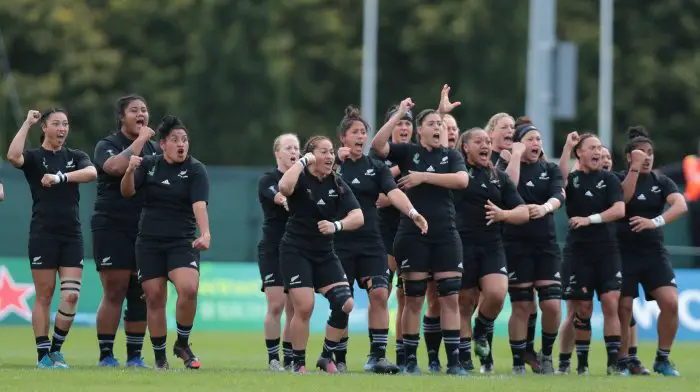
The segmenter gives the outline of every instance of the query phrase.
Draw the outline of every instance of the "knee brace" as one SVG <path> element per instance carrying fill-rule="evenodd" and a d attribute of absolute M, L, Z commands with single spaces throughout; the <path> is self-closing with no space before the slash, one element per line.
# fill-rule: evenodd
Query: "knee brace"
<path fill-rule="evenodd" d="M 580 317 L 576 312 L 574 315 L 573 323 L 574 325 L 574 329 L 579 330 L 587 331 L 591 331 L 591 325 L 590 318 L 588 319 L 584 319 Z"/>
<path fill-rule="evenodd" d="M 632 327 L 636 326 L 636 320 L 632 314 L 632 316 L 630 322 L 630 327 Z"/>
<path fill-rule="evenodd" d="M 352 294 L 351 290 L 349 286 L 341 285 L 343 286 L 336 286 L 330 289 L 326 292 L 325 296 L 329 302 L 330 309 L 333 311 L 338 311 L 344 314 L 343 307 L 348 299 L 352 298 Z"/>
<path fill-rule="evenodd" d="M 562 296 L 562 292 L 561 285 L 557 284 L 552 284 L 545 286 L 540 286 L 536 288 L 538 296 L 540 302 L 547 300 L 561 300 Z"/>
<path fill-rule="evenodd" d="M 509 287 L 508 290 L 511 302 L 530 302 L 534 301 L 534 292 L 531 287 Z"/>
<path fill-rule="evenodd" d="M 60 300 L 58 310 L 56 314 L 56 317 L 66 320 L 73 320 L 75 316 L 80 293 L 81 281 L 75 278 L 61 279 L 60 286 Z"/>
<path fill-rule="evenodd" d="M 461 277 L 451 277 L 453 278 L 438 279 L 436 283 L 439 298 L 440 297 L 445 297 L 455 295 L 457 295 L 461 289 L 462 281 Z"/>
<path fill-rule="evenodd" d="M 147 308 L 145 300 L 145 296 L 141 285 L 136 276 L 132 275 L 128 287 L 126 297 L 126 306 L 124 314 L 124 321 L 131 322 L 139 322 L 147 320 Z"/>
<path fill-rule="evenodd" d="M 428 282 L 426 278 L 422 280 L 404 280 L 404 292 L 405 296 L 414 297 L 421 297 L 425 296 L 427 290 L 427 286 Z"/>
<path fill-rule="evenodd" d="M 378 276 L 373 276 L 367 279 L 364 284 L 364 288 L 368 293 L 375 289 L 382 288 L 389 289 L 389 281 L 385 275 L 380 275 Z"/>
<path fill-rule="evenodd" d="M 328 319 L 327 323 L 330 327 L 343 330 L 348 326 L 349 315 L 341 310 L 332 310 Z"/>

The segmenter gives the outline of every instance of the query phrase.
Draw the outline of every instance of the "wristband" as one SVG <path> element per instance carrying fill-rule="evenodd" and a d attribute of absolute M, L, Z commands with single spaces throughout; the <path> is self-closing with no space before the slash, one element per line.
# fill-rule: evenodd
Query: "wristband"
<path fill-rule="evenodd" d="M 660 215 L 651 220 L 657 228 L 661 227 L 665 225 L 665 219 L 663 218 L 664 217 Z"/>
<path fill-rule="evenodd" d="M 308 159 L 306 157 L 302 157 L 298 162 L 302 165 L 303 168 L 306 168 L 308 164 Z"/>
<path fill-rule="evenodd" d="M 411 208 L 408 213 L 409 218 L 413 219 L 414 216 L 418 214 L 418 212 L 415 208 Z"/>
<path fill-rule="evenodd" d="M 55 184 L 57 184 L 68 181 L 67 180 L 67 176 L 64 174 L 59 172 L 58 174 L 51 174 L 52 178 L 52 182 Z"/>
<path fill-rule="evenodd" d="M 591 215 L 587 218 L 590 220 L 591 224 L 598 224 L 602 223 L 602 218 L 600 214 L 594 214 L 592 215 Z"/>
<path fill-rule="evenodd" d="M 549 202 L 547 202 L 543 204 L 543 206 L 545 209 L 546 213 L 550 213 L 554 210 L 553 205 Z"/>
<path fill-rule="evenodd" d="M 641 171 L 638 169 L 630 169 L 630 172 L 638 173 Z"/>
<path fill-rule="evenodd" d="M 335 228 L 335 232 L 339 232 L 343 230 L 343 225 L 341 221 L 337 221 L 333 222 Z"/>

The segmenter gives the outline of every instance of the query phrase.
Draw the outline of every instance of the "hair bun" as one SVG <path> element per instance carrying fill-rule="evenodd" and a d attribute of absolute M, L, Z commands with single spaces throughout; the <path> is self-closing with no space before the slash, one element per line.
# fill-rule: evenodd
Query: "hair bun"
<path fill-rule="evenodd" d="M 178 117 L 170 115 L 165 115 L 162 119 L 156 131 L 161 137 L 165 137 L 169 134 L 172 129 L 179 127 L 185 127 L 181 121 Z"/>
<path fill-rule="evenodd" d="M 532 121 L 529 116 L 520 116 L 515 122 L 514 127 L 516 128 L 522 125 L 528 124 L 532 124 Z"/>
<path fill-rule="evenodd" d="M 638 126 L 633 126 L 628 128 L 627 135 L 628 133 L 628 139 L 633 139 L 637 137 L 644 137 L 649 138 L 649 136 L 648 132 L 645 127 L 641 125 L 636 125 Z"/>
<path fill-rule="evenodd" d="M 360 109 L 352 105 L 350 105 L 345 108 L 345 117 L 350 118 L 356 118 L 361 117 L 361 114 Z"/>

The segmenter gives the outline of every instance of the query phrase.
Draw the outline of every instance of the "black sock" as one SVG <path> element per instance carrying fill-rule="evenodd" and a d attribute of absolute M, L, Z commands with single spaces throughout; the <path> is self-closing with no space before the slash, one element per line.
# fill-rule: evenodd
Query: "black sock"
<path fill-rule="evenodd" d="M 513 367 L 520 366 L 524 366 L 525 364 L 524 360 L 524 356 L 526 348 L 526 344 L 527 344 L 525 340 L 509 340 L 510 344 L 512 353 L 513 363 Z"/>
<path fill-rule="evenodd" d="M 493 322 L 490 327 L 490 329 L 487 333 L 486 337 L 490 348 L 489 353 L 483 363 L 485 364 L 489 364 L 493 365 L 494 362 L 493 357 L 493 343 L 494 331 L 494 327 Z"/>
<path fill-rule="evenodd" d="M 51 343 L 48 337 L 49 336 L 41 336 L 35 338 L 38 360 L 39 362 L 45 356 L 49 354 L 49 350 L 51 345 Z"/>
<path fill-rule="evenodd" d="M 290 342 L 284 341 L 282 342 L 283 354 L 283 364 L 285 367 L 291 365 L 293 361 L 294 356 L 293 355 L 292 343 Z"/>
<path fill-rule="evenodd" d="M 370 356 L 372 352 L 372 350 L 373 344 L 372 346 L 373 338 L 373 334 L 372 329 L 368 329 L 368 334 L 370 346 Z"/>
<path fill-rule="evenodd" d="M 150 338 L 153 348 L 155 356 L 155 360 L 159 362 L 163 361 L 167 361 L 166 352 L 166 344 L 167 336 L 155 337 L 151 336 Z"/>
<path fill-rule="evenodd" d="M 637 346 L 630 346 L 628 352 L 628 357 L 631 358 L 636 359 L 638 350 Z"/>
<path fill-rule="evenodd" d="M 473 335 L 474 339 L 477 339 L 487 337 L 488 332 L 493 331 L 494 320 L 486 317 L 480 311 L 475 321 Z"/>
<path fill-rule="evenodd" d="M 113 348 L 115 337 L 115 335 L 105 334 L 99 334 L 97 335 L 100 354 L 99 360 L 101 361 L 107 357 L 113 356 Z"/>
<path fill-rule="evenodd" d="M 273 360 L 275 360 L 279 361 L 279 348 L 280 338 L 275 338 L 277 339 L 265 339 L 266 348 L 267 348 L 268 359 L 268 363 L 269 363 Z"/>
<path fill-rule="evenodd" d="M 670 349 L 668 350 L 658 348 L 657 351 L 656 355 L 655 362 L 668 362 L 669 360 L 670 353 Z"/>
<path fill-rule="evenodd" d="M 405 365 L 406 361 L 406 359 L 403 339 L 396 339 L 396 361 L 398 366 Z"/>
<path fill-rule="evenodd" d="M 377 358 L 377 359 L 386 357 L 386 348 L 388 344 L 388 329 L 372 329 L 370 333 L 372 337 L 371 353 L 372 357 Z"/>
<path fill-rule="evenodd" d="M 346 363 L 347 346 L 349 338 L 347 337 L 343 337 L 337 344 L 335 350 L 335 357 L 336 363 Z"/>
<path fill-rule="evenodd" d="M 129 360 L 141 358 L 142 354 L 142 350 L 145 337 L 145 333 L 139 333 L 125 332 L 126 338 L 126 342 L 127 360 Z"/>
<path fill-rule="evenodd" d="M 572 353 L 559 353 L 559 366 L 562 367 L 569 367 L 571 362 Z"/>
<path fill-rule="evenodd" d="M 64 342 L 69 331 L 65 331 L 54 325 L 54 331 L 51 345 L 50 352 L 60 352 L 62 345 Z"/>
<path fill-rule="evenodd" d="M 583 368 L 588 367 L 588 357 L 590 345 L 590 340 L 576 340 L 575 345 L 576 353 L 578 361 L 578 370 Z"/>
<path fill-rule="evenodd" d="M 429 363 L 435 362 L 439 362 L 439 351 L 442 338 L 442 333 L 440 317 L 431 317 L 423 316 L 423 333 L 428 355 L 428 359 Z"/>
<path fill-rule="evenodd" d="M 306 365 L 305 360 L 306 356 L 305 354 L 305 350 L 293 350 L 293 355 L 295 366 L 299 367 L 304 366 Z"/>
<path fill-rule="evenodd" d="M 417 363 L 417 349 L 419 344 L 420 338 L 420 334 L 408 334 L 404 333 L 403 338 L 406 361 L 406 365 L 413 363 Z"/>
<path fill-rule="evenodd" d="M 468 337 L 464 338 L 460 338 L 459 353 L 460 362 L 463 363 L 468 361 L 471 360 L 471 337 Z"/>
<path fill-rule="evenodd" d="M 332 341 L 327 338 L 325 338 L 322 352 L 321 356 L 324 358 L 328 359 L 332 359 L 333 357 L 334 352 L 338 346 L 338 342 L 336 342 Z"/>
<path fill-rule="evenodd" d="M 187 347 L 189 344 L 188 340 L 189 338 L 192 327 L 192 325 L 187 326 L 179 323 L 176 323 L 177 333 L 177 342 L 176 340 L 177 345 L 178 345 L 182 347 Z"/>
<path fill-rule="evenodd" d="M 536 328 L 538 313 L 536 312 L 530 315 L 528 320 L 527 337 L 526 347 L 526 351 L 530 353 L 534 353 L 535 352 L 534 348 L 535 342 Z M 551 350 L 550 353 L 551 356 Z"/>
<path fill-rule="evenodd" d="M 447 366 L 450 367 L 455 366 L 460 364 L 460 354 L 459 350 L 460 342 L 460 333 L 459 328 L 455 330 L 443 330 L 442 333 L 447 359 Z"/>
<path fill-rule="evenodd" d="M 553 347 L 557 337 L 557 332 L 551 333 L 542 332 L 541 340 L 542 348 L 541 346 L 542 355 L 548 356 L 552 356 Z"/>
<path fill-rule="evenodd" d="M 621 337 L 618 335 L 612 335 L 610 336 L 604 336 L 605 346 L 606 344 L 607 358 L 608 356 L 607 362 L 607 366 L 616 366 L 618 363 L 618 355 L 620 350 L 621 342 Z"/>
<path fill-rule="evenodd" d="M 634 327 L 636 324 L 636 320 L 633 315 L 630 321 L 630 327 Z"/>

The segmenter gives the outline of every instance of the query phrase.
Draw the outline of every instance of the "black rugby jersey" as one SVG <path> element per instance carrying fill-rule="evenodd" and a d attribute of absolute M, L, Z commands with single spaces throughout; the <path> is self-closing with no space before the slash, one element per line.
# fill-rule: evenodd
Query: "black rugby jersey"
<path fill-rule="evenodd" d="M 346 183 L 338 176 L 333 173 L 325 177 L 321 180 L 311 174 L 306 167 L 299 177 L 292 194 L 286 198 L 290 212 L 282 241 L 293 246 L 312 251 L 329 251 L 333 249 L 333 235 L 323 235 L 319 230 L 318 222 L 325 220 L 332 222 L 343 219 L 350 211 L 361 208 L 359 203 Z"/>
<path fill-rule="evenodd" d="M 93 231 L 98 230 L 116 230 L 136 234 L 138 230 L 138 223 L 143 201 L 142 194 L 138 193 L 130 198 L 124 198 L 120 191 L 121 176 L 113 176 L 107 173 L 103 169 L 104 164 L 110 157 L 118 155 L 129 147 L 133 142 L 121 132 L 116 132 L 100 140 L 96 145 L 94 155 L 95 165 L 98 173 L 96 198 L 91 226 Z M 140 156 L 152 156 L 162 153 L 160 147 L 154 142 L 149 140 L 145 143 Z"/>
<path fill-rule="evenodd" d="M 362 155 L 358 160 L 354 161 L 348 157 L 338 168 L 336 172 L 348 185 L 361 207 L 364 217 L 364 225 L 356 231 L 337 233 L 335 237 L 335 247 L 350 247 L 366 242 L 373 244 L 381 244 L 381 238 L 379 230 L 379 216 L 376 201 L 380 193 L 387 194 L 398 187 L 392 176 L 390 169 L 380 161 Z"/>
<path fill-rule="evenodd" d="M 624 201 L 621 183 L 615 175 L 606 171 L 595 171 L 587 173 L 578 170 L 569 174 L 566 187 L 566 210 L 568 218 L 577 217 L 587 217 L 593 214 L 599 214 L 610 208 L 615 203 Z M 607 243 L 616 242 L 614 221 L 607 223 L 593 224 L 576 229 L 570 230 L 570 243 Z"/>
<path fill-rule="evenodd" d="M 379 220 L 381 226 L 391 230 L 396 231 L 400 220 L 401 212 L 392 205 L 388 205 L 390 206 L 383 207 L 379 209 Z M 388 159 L 382 159 L 377 156 L 374 151 L 370 151 L 369 156 L 375 159 L 381 160 L 384 164 L 386 166 L 391 170 L 392 168 L 397 166 L 397 164 Z M 395 180 L 401 177 L 399 175 Z"/>
<path fill-rule="evenodd" d="M 442 174 L 455 173 L 466 170 L 464 160 L 461 154 L 454 149 L 439 147 L 429 151 L 421 145 L 412 143 L 404 143 L 398 144 L 390 143 L 390 149 L 387 159 L 392 162 L 396 162 L 400 169 L 402 175 L 407 175 L 410 171 Z M 430 184 L 423 183 L 405 191 L 412 204 L 428 222 L 429 228 L 427 238 L 444 238 L 445 232 L 456 229 L 455 218 L 455 211 L 452 190 Z M 397 236 L 409 234 L 421 235 L 420 230 L 408 216 L 402 214 L 400 220 Z"/>
<path fill-rule="evenodd" d="M 495 222 L 487 226 L 486 211 L 486 206 L 488 199 L 500 208 L 510 210 L 524 203 L 515 186 L 504 172 L 496 168 L 489 168 L 467 165 L 467 170 L 470 177 L 468 188 L 454 191 L 457 214 L 457 228 L 462 238 L 483 242 L 492 242 L 501 240 L 501 235 L 502 222 Z"/>
<path fill-rule="evenodd" d="M 278 183 L 284 174 L 276 168 L 274 170 L 264 173 L 260 179 L 258 185 L 258 198 L 263 212 L 264 218 L 262 230 L 263 235 L 260 243 L 271 246 L 278 246 L 284 233 L 285 227 L 289 214 L 283 206 L 279 205 L 274 202 L 275 195 L 279 192 Z"/>
<path fill-rule="evenodd" d="M 639 174 L 635 190 L 631 200 L 626 203 L 625 218 L 617 222 L 617 237 L 621 246 L 644 247 L 652 247 L 656 248 L 663 247 L 664 237 L 662 228 L 649 229 L 636 233 L 631 231 L 630 218 L 637 216 L 649 219 L 653 219 L 663 213 L 666 205 L 666 200 L 669 195 L 680 192 L 677 186 L 671 179 L 664 175 L 658 175 L 652 172 L 648 174 Z M 622 183 L 628 174 L 627 170 L 616 174 Z"/>
<path fill-rule="evenodd" d="M 64 147 L 57 151 L 50 151 L 41 147 L 23 151 L 24 163 L 21 169 L 23 171 L 31 192 L 33 202 L 30 229 L 30 237 L 70 239 L 82 239 L 81 223 L 79 216 L 79 203 L 80 199 L 79 184 L 66 182 L 54 185 L 48 188 L 41 185 L 41 178 L 46 174 L 70 173 L 93 165 L 85 152 L 79 150 Z"/>
<path fill-rule="evenodd" d="M 141 164 L 137 169 L 135 175 L 135 185 L 137 192 L 143 194 L 143 206 L 139 224 L 139 231 L 138 236 L 145 239 L 168 240 L 194 240 L 196 236 L 196 222 L 193 210 L 193 204 L 200 201 L 208 202 L 209 196 L 209 183 L 208 174 L 204 165 L 196 159 L 189 156 L 181 163 L 168 163 L 162 154 L 154 156 L 145 156 Z"/>
<path fill-rule="evenodd" d="M 544 160 L 539 160 L 533 164 L 521 163 L 519 181 L 517 189 L 525 204 L 541 205 L 554 198 L 564 204 L 563 188 L 564 184 L 564 178 L 558 165 Z M 554 215 L 550 213 L 541 218 L 529 221 L 522 225 L 504 224 L 504 239 L 511 241 L 538 239 L 549 240 L 556 239 L 556 233 Z"/>

